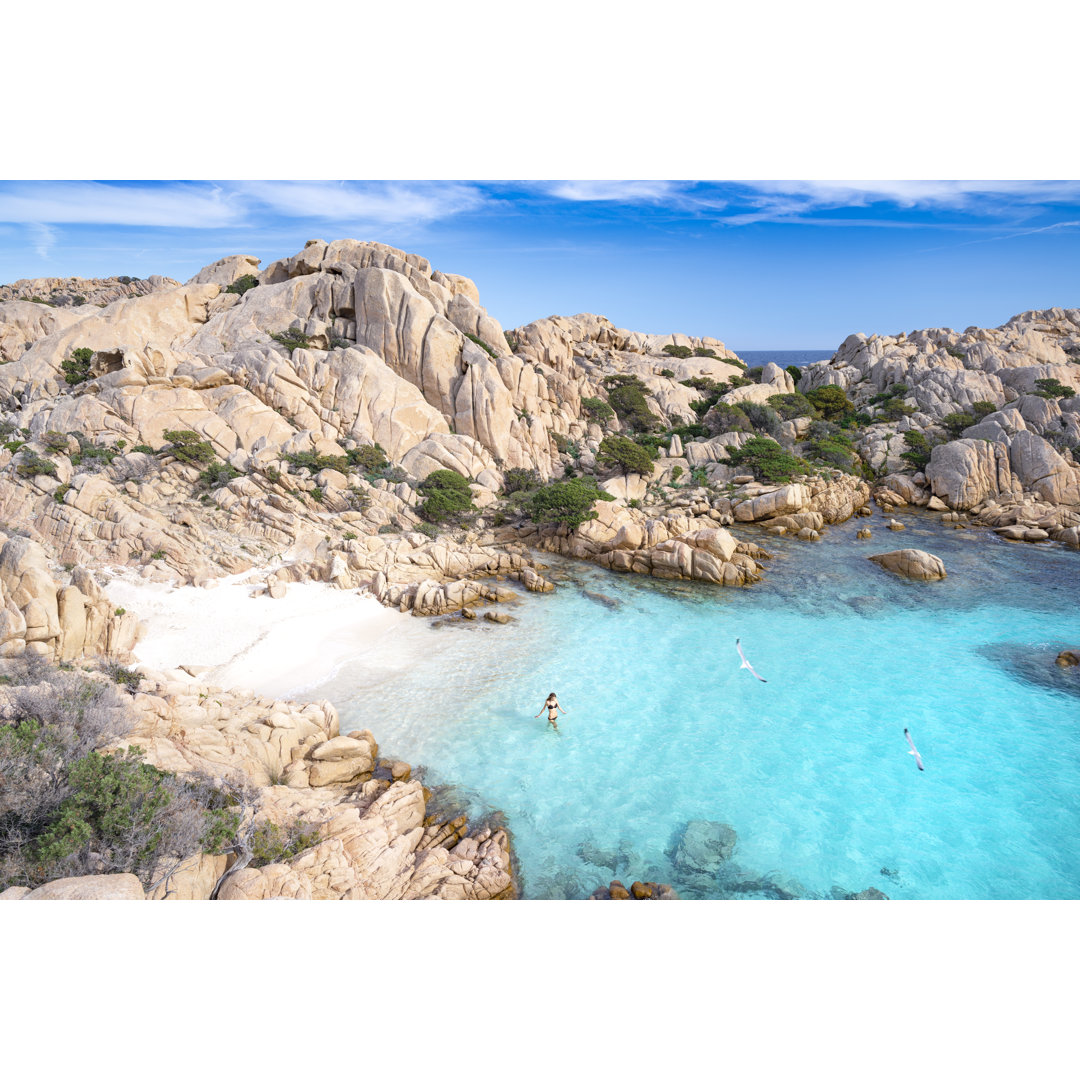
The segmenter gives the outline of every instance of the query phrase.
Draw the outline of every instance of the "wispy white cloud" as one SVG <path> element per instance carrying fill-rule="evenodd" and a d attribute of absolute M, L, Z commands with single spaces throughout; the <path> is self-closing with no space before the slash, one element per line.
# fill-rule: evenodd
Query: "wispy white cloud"
<path fill-rule="evenodd" d="M 218 186 L 206 184 L 166 184 L 146 186 L 121 186 L 89 181 L 11 182 L 0 186 L 0 221 L 25 224 L 76 224 L 208 228 L 236 224 L 245 211 Z"/>
<path fill-rule="evenodd" d="M 33 249 L 40 258 L 47 258 L 58 237 L 58 231 L 49 226 L 39 223 L 28 223 L 26 227 L 30 236 Z"/>
<path fill-rule="evenodd" d="M 688 185 L 684 182 L 657 180 L 567 180 L 531 185 L 554 197 L 577 202 L 659 203 L 678 199 Z"/>
<path fill-rule="evenodd" d="M 370 223 L 374 225 L 427 223 L 480 208 L 489 198 L 478 186 L 459 182 L 445 182 L 252 181 L 229 185 L 231 191 L 245 203 L 257 203 L 285 216 L 318 218 L 330 221 Z"/>
<path fill-rule="evenodd" d="M 846 181 L 795 180 L 791 181 L 756 181 L 746 185 L 762 195 L 776 197 L 791 197 L 805 204 L 828 206 L 865 206 L 877 202 L 890 202 L 906 209 L 917 206 L 963 208 L 978 200 L 1021 202 L 1068 202 L 1080 199 L 1080 181 L 1028 180 L 864 180 Z"/>

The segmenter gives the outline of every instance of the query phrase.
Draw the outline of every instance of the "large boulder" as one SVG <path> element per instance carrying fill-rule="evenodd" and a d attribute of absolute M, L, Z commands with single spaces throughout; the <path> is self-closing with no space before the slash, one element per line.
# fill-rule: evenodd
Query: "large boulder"
<path fill-rule="evenodd" d="M 741 522 L 751 522 L 783 515 L 796 513 L 808 505 L 811 500 L 810 489 L 804 484 L 789 484 L 768 493 L 743 501 L 734 507 L 735 520 Z"/>
<path fill-rule="evenodd" d="M 117 874 L 90 875 L 57 879 L 33 890 L 24 896 L 24 900 L 144 900 L 146 895 L 139 880 L 134 874 L 121 873 Z"/>
<path fill-rule="evenodd" d="M 944 565 L 940 558 L 919 549 L 903 549 L 867 557 L 871 561 L 894 574 L 914 580 L 925 581 L 940 580 L 946 577 Z"/>

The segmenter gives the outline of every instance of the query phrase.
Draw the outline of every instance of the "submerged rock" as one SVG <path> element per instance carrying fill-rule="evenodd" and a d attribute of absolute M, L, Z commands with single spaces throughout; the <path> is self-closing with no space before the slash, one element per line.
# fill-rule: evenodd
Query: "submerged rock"
<path fill-rule="evenodd" d="M 1080 665 L 1080 649 L 1063 650 L 1056 658 L 1056 664 L 1060 667 L 1072 667 Z"/>
<path fill-rule="evenodd" d="M 737 834 L 729 824 L 705 820 L 693 820 L 687 824 L 673 856 L 674 865 L 682 873 L 692 877 L 714 877 L 734 853 L 737 842 Z"/>

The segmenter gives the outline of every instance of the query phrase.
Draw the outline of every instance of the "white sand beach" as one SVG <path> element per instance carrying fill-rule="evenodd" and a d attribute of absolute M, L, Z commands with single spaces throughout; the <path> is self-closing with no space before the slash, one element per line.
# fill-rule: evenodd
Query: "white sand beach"
<path fill-rule="evenodd" d="M 159 671 L 185 666 L 208 669 L 198 674 L 205 684 L 233 688 L 244 688 L 274 697 L 295 697 L 308 688 L 326 682 L 346 661 L 371 670 L 374 679 L 411 665 L 430 644 L 430 633 L 422 622 L 380 605 L 374 598 L 312 582 L 290 584 L 283 599 L 258 594 L 247 573 L 224 578 L 208 588 L 153 583 L 118 573 L 104 587 L 113 603 L 137 614 L 144 625 L 134 653 L 137 662 Z"/>

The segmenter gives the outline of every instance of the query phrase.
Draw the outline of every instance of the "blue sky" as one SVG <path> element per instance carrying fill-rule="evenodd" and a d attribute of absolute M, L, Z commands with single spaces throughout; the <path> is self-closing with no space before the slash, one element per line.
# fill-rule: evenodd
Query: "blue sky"
<path fill-rule="evenodd" d="M 0 183 L 0 282 L 37 276 L 167 275 L 184 281 L 209 261 L 233 253 L 252 254 L 267 262 L 296 252 L 309 237 L 373 239 L 422 254 L 438 269 L 472 277 L 479 287 L 482 303 L 507 328 L 547 315 L 594 311 L 629 329 L 717 336 L 735 349 L 833 349 L 851 331 L 891 333 L 931 326 L 998 325 L 1026 308 L 1080 306 L 1080 181 L 800 181 L 713 183 L 585 180 L 528 183 L 336 181 L 149 182 L 15 181 Z"/>

